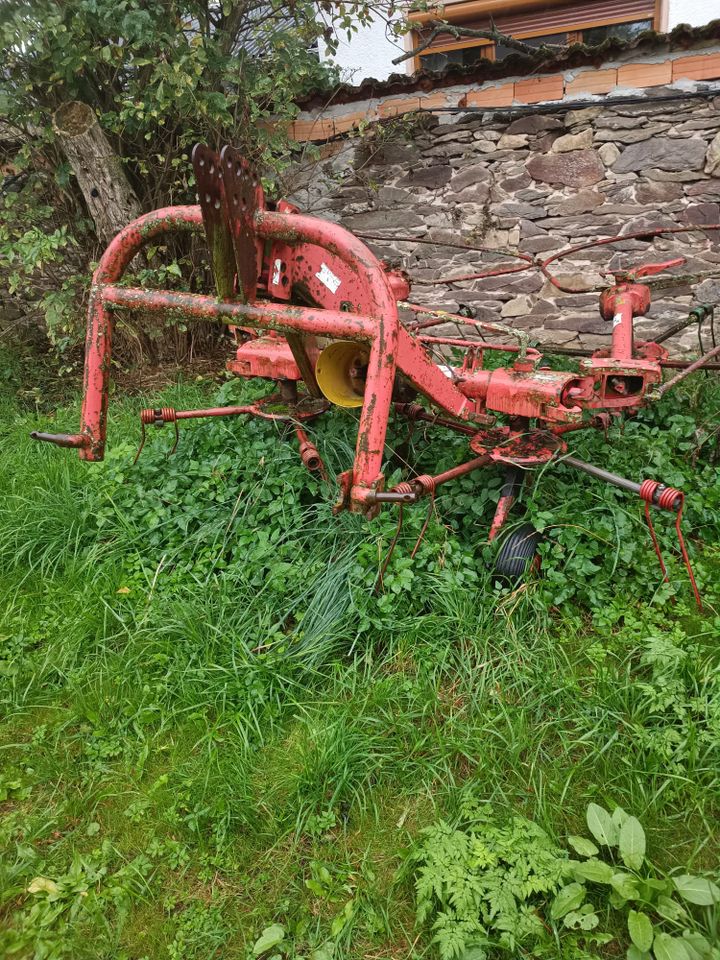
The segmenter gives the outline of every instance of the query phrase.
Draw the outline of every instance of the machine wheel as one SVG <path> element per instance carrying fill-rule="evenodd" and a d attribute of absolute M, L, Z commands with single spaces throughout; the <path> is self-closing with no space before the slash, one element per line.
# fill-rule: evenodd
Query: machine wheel
<path fill-rule="evenodd" d="M 495 573 L 500 577 L 515 581 L 523 577 L 531 566 L 534 559 L 537 555 L 537 547 L 542 535 L 529 523 L 523 523 L 512 531 L 504 541 L 497 555 L 495 562 Z"/>

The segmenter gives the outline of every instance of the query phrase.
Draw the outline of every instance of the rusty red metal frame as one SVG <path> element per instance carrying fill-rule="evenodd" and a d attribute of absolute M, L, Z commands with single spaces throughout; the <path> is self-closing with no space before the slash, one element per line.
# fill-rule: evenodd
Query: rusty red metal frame
<path fill-rule="evenodd" d="M 96 461 L 104 456 L 115 311 L 132 308 L 169 317 L 214 319 L 229 325 L 246 338 L 228 367 L 243 376 L 261 376 L 279 381 L 284 398 L 291 397 L 287 414 L 275 414 L 258 403 L 245 406 L 183 411 L 168 409 L 143 411 L 140 422 L 161 424 L 200 417 L 247 415 L 289 422 L 295 430 L 304 464 L 322 474 L 322 459 L 299 423 L 306 417 L 295 404 L 297 381 L 304 380 L 312 398 L 320 395 L 314 367 L 318 337 L 366 343 L 367 362 L 362 361 L 364 385 L 354 463 L 340 478 L 343 507 L 373 516 L 381 503 L 410 503 L 427 494 L 432 499 L 438 486 L 494 462 L 527 469 L 557 458 L 567 450 L 562 435 L 576 429 L 607 427 L 609 416 L 632 413 L 720 353 L 716 348 L 660 388 L 667 351 L 657 343 L 634 342 L 633 321 L 650 306 L 650 289 L 638 280 L 681 263 L 683 258 L 615 274 L 615 284 L 601 294 L 601 314 L 612 324 L 610 349 L 581 360 L 578 371 L 556 371 L 540 366 L 542 355 L 528 344 L 528 334 L 501 323 L 489 323 L 408 302 L 407 278 L 383 265 L 360 239 L 337 224 L 306 216 L 285 201 L 268 210 L 257 174 L 233 148 L 225 147 L 221 156 L 200 145 L 192 152 L 200 202 L 198 206 L 167 207 L 138 218 L 121 231 L 106 249 L 93 276 L 88 313 L 83 404 L 79 434 L 34 434 L 35 438 L 78 449 L 81 460 Z M 395 404 L 399 413 L 468 434 L 477 457 L 436 476 L 423 475 L 385 492 L 382 465 L 388 420 L 398 378 L 422 395 L 445 416 L 431 414 L 418 404 Z M 204 233 L 207 238 L 218 296 L 182 292 L 145 290 L 122 283 L 128 265 L 145 244 L 172 233 Z M 644 230 L 576 245 L 539 262 L 526 254 L 510 254 L 523 264 L 434 281 L 448 283 L 523 271 L 537 265 L 556 288 L 565 289 L 549 271 L 550 264 L 589 247 L 668 234 L 720 229 L 720 224 Z M 420 332 L 447 321 L 514 338 L 511 345 Z M 434 347 L 456 347 L 466 351 L 462 367 L 434 360 L 429 351 Z M 515 354 L 513 365 L 492 370 L 482 367 L 485 349 Z M 517 493 L 514 489 L 503 494 L 491 530 L 491 540 L 500 529 Z M 399 306 L 431 318 L 404 325 L 399 321 Z M 419 241 L 482 251 L 486 249 L 425 238 Z M 493 429 L 497 414 L 508 416 L 510 426 Z M 688 558 L 678 527 L 681 551 Z M 587 419 L 584 412 L 603 410 Z"/>
<path fill-rule="evenodd" d="M 399 323 L 396 301 L 384 270 L 363 243 L 340 226 L 298 214 L 258 210 L 253 223 L 259 240 L 276 240 L 293 245 L 302 244 L 330 254 L 346 268 L 346 275 L 352 282 L 347 296 L 361 301 L 363 313 L 337 309 L 320 309 L 260 301 L 249 302 L 222 301 L 207 295 L 166 291 L 151 291 L 119 285 L 126 268 L 144 244 L 172 232 L 200 232 L 204 228 L 201 207 L 169 207 L 141 217 L 119 233 L 106 250 L 94 274 L 89 307 L 83 406 L 80 432 L 69 439 L 84 460 L 102 460 L 105 446 L 114 309 L 135 308 L 171 316 L 216 319 L 239 326 L 367 341 L 370 345 L 366 384 L 367 401 L 362 406 L 350 504 L 357 510 L 368 510 L 369 493 L 382 485 L 381 461 L 395 373 L 399 369 L 413 385 L 454 416 L 465 420 L 473 414 L 472 403 L 427 357 L 422 347 Z"/>

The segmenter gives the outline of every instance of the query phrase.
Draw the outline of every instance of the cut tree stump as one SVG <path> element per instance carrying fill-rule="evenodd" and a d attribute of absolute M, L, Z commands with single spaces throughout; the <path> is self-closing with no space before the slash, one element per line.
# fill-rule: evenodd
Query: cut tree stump
<path fill-rule="evenodd" d="M 128 181 L 119 158 L 110 145 L 91 107 L 81 101 L 72 101 L 62 105 L 53 115 L 53 127 L 76 177 L 95 225 L 99 239 L 108 242 L 124 227 L 141 213 L 140 203 Z"/>

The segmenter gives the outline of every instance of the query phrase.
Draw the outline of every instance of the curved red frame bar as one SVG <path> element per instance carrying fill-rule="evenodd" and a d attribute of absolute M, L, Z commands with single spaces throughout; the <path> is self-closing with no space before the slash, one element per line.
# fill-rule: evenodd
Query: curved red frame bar
<path fill-rule="evenodd" d="M 421 345 L 400 325 L 396 301 L 386 272 L 363 242 L 338 225 L 304 215 L 260 210 L 255 215 L 255 231 L 260 238 L 296 245 L 328 251 L 345 265 L 348 292 L 362 312 L 309 308 L 261 300 L 245 303 L 195 294 L 124 287 L 118 284 L 129 264 L 145 243 L 171 232 L 203 232 L 203 220 L 199 205 L 163 208 L 136 219 L 115 237 L 104 253 L 93 276 L 88 314 L 81 433 L 72 437 L 82 460 L 95 461 L 103 459 L 106 437 L 114 308 L 139 308 L 152 312 L 217 319 L 230 324 L 368 341 L 370 345 L 365 398 L 361 413 L 349 501 L 350 508 L 364 513 L 373 509 L 371 494 L 382 487 L 381 465 L 396 369 L 400 369 L 416 388 L 453 416 L 468 418 L 474 404 L 426 356 Z"/>

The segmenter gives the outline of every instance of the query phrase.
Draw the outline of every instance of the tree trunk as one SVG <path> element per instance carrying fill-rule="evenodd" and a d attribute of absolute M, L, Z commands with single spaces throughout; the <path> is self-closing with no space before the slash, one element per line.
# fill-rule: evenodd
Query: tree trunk
<path fill-rule="evenodd" d="M 72 101 L 62 105 L 53 115 L 53 127 L 76 177 L 95 225 L 99 239 L 108 242 L 130 221 L 140 215 L 141 209 L 139 202 L 127 179 L 119 158 L 112 149 L 91 107 L 79 101 Z"/>

